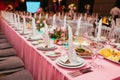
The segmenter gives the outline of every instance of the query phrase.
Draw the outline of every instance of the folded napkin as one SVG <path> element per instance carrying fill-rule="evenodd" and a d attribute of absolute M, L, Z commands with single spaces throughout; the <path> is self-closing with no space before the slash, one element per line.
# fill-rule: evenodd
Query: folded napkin
<path fill-rule="evenodd" d="M 19 28 L 18 27 L 17 21 L 17 17 L 16 16 L 18 15 L 14 14 L 14 19 L 15 29 Z"/>
<path fill-rule="evenodd" d="M 0 50 L 0 59 L 2 57 L 15 56 L 16 55 L 16 51 L 12 48 L 8 48 L 10 49 L 6 49 Z"/>
<path fill-rule="evenodd" d="M 16 69 L 22 67 L 24 67 L 24 64 L 21 59 L 16 56 L 11 56 L 13 57 L 8 57 L 7 59 L 0 61 L 0 72 L 4 70 Z"/>
<path fill-rule="evenodd" d="M 66 22 L 67 18 L 65 14 L 64 19 L 64 27 L 66 27 L 66 24 L 67 20 Z"/>
<path fill-rule="evenodd" d="M 37 28 L 36 30 L 35 18 L 32 18 L 32 23 L 33 35 L 34 37 L 36 34 L 36 32 Z"/>
<path fill-rule="evenodd" d="M 48 47 L 52 44 L 50 44 L 50 39 L 48 31 L 48 26 L 45 22 L 45 30 L 44 37 L 45 43 Z"/>
<path fill-rule="evenodd" d="M 0 50 L 3 49 L 11 48 L 12 47 L 10 43 L 3 43 L 1 44 L 0 45 Z"/>
<path fill-rule="evenodd" d="M 102 18 L 99 22 L 97 35 L 97 39 L 98 41 L 101 40 L 101 34 L 102 22 Z"/>
<path fill-rule="evenodd" d="M 55 29 L 56 27 L 55 23 L 56 19 L 56 14 L 54 14 L 53 17 L 53 24 L 52 22 L 53 27 L 51 27 Z"/>
<path fill-rule="evenodd" d="M 0 44 L 3 43 L 7 43 L 8 42 L 7 39 L 0 39 Z"/>
<path fill-rule="evenodd" d="M 76 63 L 77 59 L 76 60 L 77 56 L 77 55 L 73 46 L 73 35 L 72 30 L 70 26 L 68 26 L 68 38 L 69 36 L 68 41 L 68 56 L 71 64 L 72 63 Z"/>
<path fill-rule="evenodd" d="M 4 77 L 1 77 L 0 80 L 33 80 L 33 78 L 31 74 L 28 70 L 22 70 L 17 72 Z"/>
<path fill-rule="evenodd" d="M 78 37 L 80 28 L 81 24 L 81 21 L 82 17 L 80 17 L 77 22 L 77 31 L 76 29 L 75 35 L 77 35 Z"/>
<path fill-rule="evenodd" d="M 23 18 L 23 32 L 24 34 L 28 32 L 26 26 L 26 19 L 24 15 Z"/>
<path fill-rule="evenodd" d="M 20 30 L 21 25 L 20 20 L 20 16 L 19 14 L 17 18 L 18 24 L 18 25 L 17 29 Z"/>

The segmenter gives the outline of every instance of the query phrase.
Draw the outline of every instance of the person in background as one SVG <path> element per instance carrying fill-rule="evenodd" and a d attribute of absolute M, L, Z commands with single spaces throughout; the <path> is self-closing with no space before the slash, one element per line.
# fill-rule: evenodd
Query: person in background
<path fill-rule="evenodd" d="M 5 11 L 9 11 L 10 12 L 14 10 L 13 5 L 9 4 L 8 4 L 5 10 Z"/>
<path fill-rule="evenodd" d="M 117 6 L 116 4 L 110 11 L 110 14 L 115 21 L 116 24 L 116 18 L 119 18 L 120 16 L 120 10 Z"/>

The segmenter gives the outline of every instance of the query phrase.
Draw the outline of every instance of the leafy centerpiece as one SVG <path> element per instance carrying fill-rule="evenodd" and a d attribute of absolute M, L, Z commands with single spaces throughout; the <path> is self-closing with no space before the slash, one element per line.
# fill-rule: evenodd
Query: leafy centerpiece
<path fill-rule="evenodd" d="M 37 30 L 39 31 L 45 26 L 44 23 L 46 22 L 48 25 L 47 20 L 45 17 L 45 16 L 40 17 L 42 18 L 37 18 L 35 19 L 36 23 Z"/>
<path fill-rule="evenodd" d="M 67 37 L 66 32 L 62 31 L 62 29 L 61 28 L 57 28 L 53 30 L 54 31 L 50 33 L 50 38 L 51 36 L 52 40 L 53 38 L 55 43 L 62 42 L 61 44 L 63 44 L 63 41 L 67 40 Z"/>

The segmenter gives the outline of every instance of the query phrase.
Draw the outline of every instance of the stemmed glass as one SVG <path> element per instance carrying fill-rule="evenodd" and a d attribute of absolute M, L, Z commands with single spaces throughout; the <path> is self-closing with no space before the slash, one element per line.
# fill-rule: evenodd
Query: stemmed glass
<path fill-rule="evenodd" d="M 115 37 L 111 34 L 110 36 L 109 34 L 107 41 L 106 40 L 107 47 L 112 47 L 109 45 L 113 45 L 115 41 Z"/>
<path fill-rule="evenodd" d="M 98 51 L 104 47 L 101 45 L 98 44 L 100 43 L 94 42 L 94 45 L 90 45 L 88 48 L 92 51 L 91 58 L 92 56 L 92 61 L 89 63 L 91 67 L 96 68 L 102 68 L 102 67 L 99 63 L 98 65 L 96 61 L 98 58 L 98 54 L 99 52 Z"/>
<path fill-rule="evenodd" d="M 81 47 L 81 45 L 83 41 L 82 37 L 78 36 L 74 36 L 74 39 L 73 44 L 78 47 Z"/>
<path fill-rule="evenodd" d="M 110 44 L 113 44 L 115 42 L 115 38 L 114 35 L 110 35 L 109 38 Z"/>

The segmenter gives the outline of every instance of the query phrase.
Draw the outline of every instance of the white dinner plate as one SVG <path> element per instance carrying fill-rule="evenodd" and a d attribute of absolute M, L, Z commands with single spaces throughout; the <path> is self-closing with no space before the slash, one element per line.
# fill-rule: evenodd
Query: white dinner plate
<path fill-rule="evenodd" d="M 45 55 L 51 57 L 56 57 L 60 55 L 60 52 L 59 54 L 54 52 L 55 51 L 48 51 L 50 52 L 46 52 Z"/>
<path fill-rule="evenodd" d="M 107 40 L 106 39 L 105 37 L 101 37 L 101 39 L 99 41 L 96 37 L 90 36 L 89 37 L 91 40 L 103 42 Z"/>
<path fill-rule="evenodd" d="M 42 38 L 39 36 L 29 36 L 27 40 L 32 41 L 40 40 Z"/>
<path fill-rule="evenodd" d="M 56 45 L 52 45 L 48 47 L 44 47 L 47 45 L 43 44 L 38 45 L 37 46 L 36 45 L 37 49 L 45 51 L 54 50 L 58 47 Z"/>
<path fill-rule="evenodd" d="M 85 60 L 79 57 L 77 57 L 77 62 L 75 63 L 65 63 L 61 60 L 63 60 L 68 57 L 65 56 L 63 56 L 59 57 L 56 61 L 56 64 L 62 67 L 67 68 L 79 68 L 84 66 L 85 64 Z"/>

